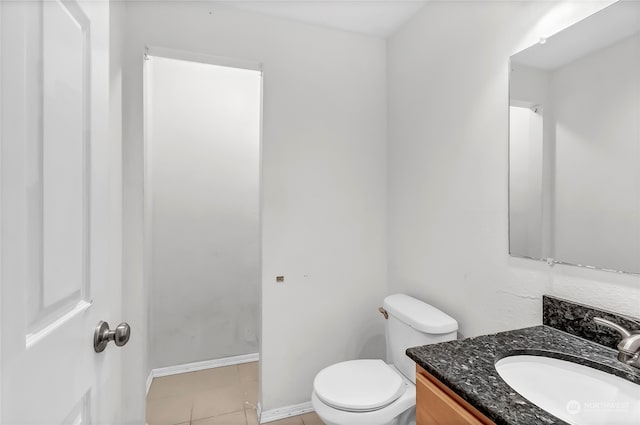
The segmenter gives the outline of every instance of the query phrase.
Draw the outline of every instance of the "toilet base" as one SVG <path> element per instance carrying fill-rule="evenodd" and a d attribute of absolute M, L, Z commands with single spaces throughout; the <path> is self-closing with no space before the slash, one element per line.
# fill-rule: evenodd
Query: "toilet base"
<path fill-rule="evenodd" d="M 321 418 L 325 425 L 416 425 L 415 392 L 415 386 L 411 391 L 403 396 L 396 402 L 392 403 L 394 411 L 402 412 L 394 416 L 389 410 L 390 405 L 378 411 L 361 413 L 342 411 L 333 408 L 320 401 L 315 393 L 312 394 L 312 403 L 317 415 Z"/>
<path fill-rule="evenodd" d="M 416 425 L 415 407 L 409 409 L 399 416 L 395 418 L 391 421 L 378 424 L 371 424 L 374 425 Z M 330 420 L 323 418 L 319 413 L 318 415 L 322 420 L 325 425 L 350 425 L 350 424 L 331 422 Z"/>

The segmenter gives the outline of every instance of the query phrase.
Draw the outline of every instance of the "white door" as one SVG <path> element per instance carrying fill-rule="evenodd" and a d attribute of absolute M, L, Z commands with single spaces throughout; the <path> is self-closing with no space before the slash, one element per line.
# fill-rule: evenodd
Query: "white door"
<path fill-rule="evenodd" d="M 113 329 L 119 319 L 110 307 L 119 293 L 120 277 L 114 274 L 115 256 L 120 248 L 115 247 L 112 201 L 115 188 L 110 186 L 113 159 L 108 144 L 109 100 L 109 1 L 46 0 L 42 1 L 2 1 L 0 8 L 2 39 L 1 49 L 1 216 L 1 406 L 2 424 L 75 424 L 112 422 L 120 377 L 114 365 L 122 349 L 111 343 L 103 353 L 95 353 L 93 346 L 93 332 L 99 320 L 107 320 Z"/>

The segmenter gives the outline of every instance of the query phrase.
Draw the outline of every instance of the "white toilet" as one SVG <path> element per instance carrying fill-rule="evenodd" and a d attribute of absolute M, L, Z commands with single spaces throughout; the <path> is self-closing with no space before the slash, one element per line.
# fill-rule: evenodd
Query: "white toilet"
<path fill-rule="evenodd" d="M 456 339 L 458 325 L 455 320 L 441 311 L 421 301 L 403 294 L 397 294 L 385 297 L 382 311 L 388 313 L 388 318 L 385 322 L 386 329 L 387 363 L 381 360 L 355 360 L 338 363 L 321 370 L 315 377 L 312 396 L 312 403 L 316 412 L 326 425 L 408 425 L 415 424 L 416 389 L 415 384 L 415 363 L 405 355 L 406 348 Z"/>

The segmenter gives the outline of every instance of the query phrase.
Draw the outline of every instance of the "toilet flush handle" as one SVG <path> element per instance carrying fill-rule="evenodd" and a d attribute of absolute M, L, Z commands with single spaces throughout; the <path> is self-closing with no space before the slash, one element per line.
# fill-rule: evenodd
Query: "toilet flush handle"
<path fill-rule="evenodd" d="M 388 319 L 388 313 L 383 307 L 379 307 L 378 311 L 383 315 L 385 319 Z"/>

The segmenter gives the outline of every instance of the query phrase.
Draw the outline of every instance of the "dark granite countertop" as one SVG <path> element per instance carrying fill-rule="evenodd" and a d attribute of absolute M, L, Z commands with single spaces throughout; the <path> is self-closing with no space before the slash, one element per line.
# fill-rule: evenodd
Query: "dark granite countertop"
<path fill-rule="evenodd" d="M 509 355 L 521 354 L 540 355 L 559 358 L 599 369 L 636 383 L 640 384 L 640 371 L 617 360 L 617 351 L 599 344 L 577 337 L 545 325 L 533 327 L 407 349 L 407 355 L 422 367 L 498 425 L 566 424 L 565 422 L 541 409 L 521 396 L 501 379 L 494 366 L 496 361 Z"/>

